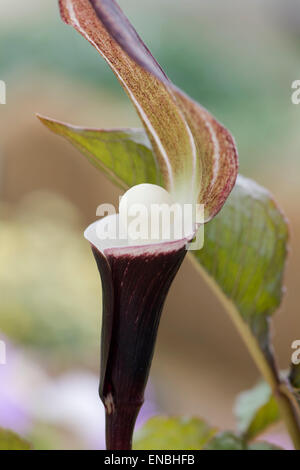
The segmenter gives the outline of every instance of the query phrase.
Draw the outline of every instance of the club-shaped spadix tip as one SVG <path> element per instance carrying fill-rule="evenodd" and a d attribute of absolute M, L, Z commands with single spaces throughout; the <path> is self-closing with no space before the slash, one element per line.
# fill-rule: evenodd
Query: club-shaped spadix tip
<path fill-rule="evenodd" d="M 120 231 L 127 234 L 128 244 L 143 244 L 156 243 L 165 240 L 174 240 L 172 222 L 169 215 L 173 201 L 169 193 L 162 187 L 152 184 L 139 184 L 129 189 L 122 197 L 119 204 L 119 215 Z"/>
<path fill-rule="evenodd" d="M 95 246 L 100 250 L 120 246 L 131 246 L 146 245 L 172 241 L 187 238 L 191 238 L 194 228 L 193 208 L 182 205 L 173 201 L 172 196 L 163 188 L 153 184 L 140 184 L 131 188 L 121 197 L 119 205 L 119 214 L 115 214 L 105 217 L 87 228 L 85 232 L 85 237 Z"/>

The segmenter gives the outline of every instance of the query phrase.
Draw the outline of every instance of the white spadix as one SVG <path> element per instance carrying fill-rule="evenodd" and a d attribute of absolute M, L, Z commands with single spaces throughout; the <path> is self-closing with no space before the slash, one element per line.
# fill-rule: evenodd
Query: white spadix
<path fill-rule="evenodd" d="M 140 184 L 129 189 L 123 196 L 120 201 L 119 208 L 119 213 L 120 233 L 127 237 L 129 244 L 143 244 L 156 243 L 165 240 L 174 240 L 174 229 L 173 231 L 174 219 L 173 214 L 170 209 L 171 209 L 173 202 L 169 193 L 161 187 L 153 184 Z"/>
<path fill-rule="evenodd" d="M 152 184 L 140 184 L 129 189 L 123 196 L 120 201 L 119 208 L 119 215 L 120 233 L 126 236 L 129 244 L 149 244 L 180 239 L 190 235 L 193 231 L 193 211 L 191 205 L 184 205 L 174 202 L 170 194 L 162 187 Z"/>
<path fill-rule="evenodd" d="M 144 245 L 190 238 L 195 229 L 195 224 L 194 207 L 190 204 L 186 204 L 182 205 L 173 201 L 171 195 L 162 187 L 152 184 L 140 184 L 131 188 L 121 197 L 119 205 L 119 214 L 110 215 L 89 226 L 85 233 L 86 238 L 92 243 L 100 249 L 107 248 L 110 246 L 139 245 Z"/>

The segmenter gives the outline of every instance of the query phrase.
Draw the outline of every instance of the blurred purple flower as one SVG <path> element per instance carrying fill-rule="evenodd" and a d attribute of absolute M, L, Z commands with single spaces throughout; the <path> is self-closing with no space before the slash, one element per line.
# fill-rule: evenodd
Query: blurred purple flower
<path fill-rule="evenodd" d="M 87 449 L 105 449 L 105 415 L 104 408 L 101 404 L 98 393 L 98 377 L 92 373 L 80 370 L 76 370 L 63 375 L 44 388 L 36 398 L 35 403 L 35 409 L 36 417 L 54 425 L 60 425 L 73 431 L 86 445 Z M 150 417 L 158 412 L 150 398 L 154 395 L 151 389 L 146 395 L 147 399 L 139 418 L 140 425 Z"/>
<path fill-rule="evenodd" d="M 0 426 L 4 428 L 8 428 L 22 434 L 28 432 L 32 424 L 30 416 L 30 410 L 26 402 L 26 398 L 29 384 L 35 373 L 33 369 L 25 359 L 22 352 L 15 348 L 6 340 L 1 336 L 6 345 L 6 364 L 0 364 Z"/>
<path fill-rule="evenodd" d="M 84 447 L 90 449 L 105 449 L 105 413 L 97 392 L 99 379 L 95 374 L 82 370 L 71 371 L 51 380 L 47 375 L 28 353 L 14 346 L 5 339 L 6 346 L 6 365 L 0 365 L 0 427 L 11 429 L 25 436 L 34 429 L 35 423 L 42 422 L 54 427 L 59 426 L 76 434 L 82 442 Z M 146 393 L 146 401 L 138 420 L 138 424 L 142 425 L 147 419 L 158 412 L 153 402 L 153 391 L 150 385 Z"/>

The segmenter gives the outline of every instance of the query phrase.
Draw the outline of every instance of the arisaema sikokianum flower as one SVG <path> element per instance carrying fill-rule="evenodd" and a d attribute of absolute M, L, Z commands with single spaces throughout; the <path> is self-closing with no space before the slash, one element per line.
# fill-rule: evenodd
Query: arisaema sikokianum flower
<path fill-rule="evenodd" d="M 114 0 L 60 0 L 59 5 L 62 19 L 83 35 L 105 59 L 112 69 L 134 105 L 145 129 L 133 129 L 99 130 L 81 128 L 40 116 L 43 123 L 54 132 L 65 137 L 85 154 L 91 162 L 103 171 L 124 190 L 143 183 L 154 185 L 147 196 L 148 200 L 157 195 L 157 186 L 165 188 L 164 196 L 181 205 L 204 206 L 203 222 L 209 221 L 219 212 L 235 184 L 238 164 L 236 147 L 231 134 L 205 109 L 186 95 L 171 82 L 151 54 Z M 97 238 L 97 230 L 108 221 L 104 218 L 89 227 L 85 233 L 91 243 L 102 281 L 103 299 L 103 311 L 100 394 L 106 409 L 107 429 L 107 448 L 112 449 L 130 449 L 135 420 L 143 401 L 144 390 L 148 377 L 159 321 L 165 298 L 174 277 L 186 253 L 186 246 L 196 234 L 198 226 L 195 222 L 192 231 L 184 236 L 144 243 L 132 243 L 132 240 L 113 237 L 104 240 Z M 117 214 L 110 219 L 118 222 Z"/>

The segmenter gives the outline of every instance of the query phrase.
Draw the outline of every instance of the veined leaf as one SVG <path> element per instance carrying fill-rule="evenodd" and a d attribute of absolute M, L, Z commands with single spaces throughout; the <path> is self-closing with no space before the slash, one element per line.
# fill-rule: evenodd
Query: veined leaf
<path fill-rule="evenodd" d="M 259 442 L 255 442 L 248 444 L 241 438 L 229 431 L 224 431 L 214 437 L 207 445 L 204 450 L 283 450 L 277 446 L 263 441 Z"/>
<path fill-rule="evenodd" d="M 84 154 L 92 164 L 103 172 L 116 184 L 123 189 L 145 182 L 162 185 L 162 178 L 158 168 L 156 160 L 152 150 L 151 145 L 144 130 L 140 129 L 124 129 L 102 130 L 82 128 L 47 118 L 41 115 L 37 115 L 41 122 L 55 133 L 65 138 L 70 142 Z"/>
<path fill-rule="evenodd" d="M 247 446 L 247 450 L 256 450 L 254 451 L 261 450 L 265 451 L 268 450 L 285 450 L 280 447 L 274 444 L 269 443 L 264 441 L 258 441 L 252 443 Z"/>
<path fill-rule="evenodd" d="M 210 219 L 220 210 L 235 182 L 237 171 L 237 153 L 233 139 L 229 132 L 212 117 L 206 110 L 189 98 L 172 84 L 148 50 L 114 0 L 59 0 L 61 15 L 66 23 L 71 25 L 77 30 L 93 45 L 109 64 L 135 106 L 145 128 L 155 153 L 164 185 L 178 202 L 197 202 L 205 204 L 206 220 Z"/>
<path fill-rule="evenodd" d="M 269 385 L 264 382 L 261 382 L 253 388 L 242 393 L 238 397 L 235 408 L 235 412 L 238 424 L 238 432 L 242 434 L 245 440 L 251 440 L 264 431 L 271 425 L 277 422 L 280 418 L 279 408 L 275 398 Z"/>
<path fill-rule="evenodd" d="M 288 246 L 288 229 L 286 220 L 268 191 L 249 179 L 238 177 L 235 187 L 221 212 L 206 226 L 204 246 L 203 250 L 191 252 L 195 263 L 226 309 L 242 337 L 258 368 L 276 396 L 281 416 L 285 421 L 296 448 L 300 449 L 300 410 L 295 395 L 286 381 L 280 377 L 276 366 L 270 339 L 269 320 L 280 304 L 283 290 L 283 276 Z"/>
<path fill-rule="evenodd" d="M 206 240 L 204 249 L 194 253 L 197 260 L 203 265 L 205 269 L 218 283 L 224 292 L 237 306 L 243 319 L 254 328 L 260 320 L 272 315 L 281 302 L 282 294 L 282 281 L 287 251 L 288 231 L 286 220 L 274 201 L 270 193 L 252 180 L 239 176 L 233 191 L 222 211 L 213 221 L 206 225 Z"/>
<path fill-rule="evenodd" d="M 192 252 L 193 257 L 197 261 L 197 265 L 228 310 L 240 332 L 267 376 L 273 376 L 275 372 L 272 352 L 269 346 L 269 318 L 275 311 L 281 302 L 282 292 L 282 281 L 287 251 L 288 231 L 286 220 L 278 208 L 269 192 L 251 180 L 239 176 L 234 189 L 222 211 L 213 221 L 206 225 L 204 249 Z"/>
<path fill-rule="evenodd" d="M 237 436 L 232 432 L 228 431 L 225 431 L 218 434 L 205 446 L 205 450 L 246 450 L 246 445 L 241 438 Z"/>
<path fill-rule="evenodd" d="M 9 430 L 4 429 L 0 427 L 0 450 L 30 450 L 31 446 L 28 442 L 24 440 L 15 433 Z"/>
<path fill-rule="evenodd" d="M 205 422 L 199 418 L 167 417 L 157 416 L 148 420 L 146 424 L 136 433 L 133 448 L 135 450 L 239 450 L 280 450 L 280 448 L 272 444 L 265 442 L 254 442 L 249 444 L 242 438 L 230 431 L 224 431 L 216 434 L 216 429 L 212 428 Z"/>
<path fill-rule="evenodd" d="M 134 450 L 198 450 L 203 448 L 208 441 L 214 436 L 216 430 L 206 424 L 202 419 L 195 418 L 167 417 L 157 416 L 148 420 L 146 424 L 136 434 L 133 446 Z"/>

